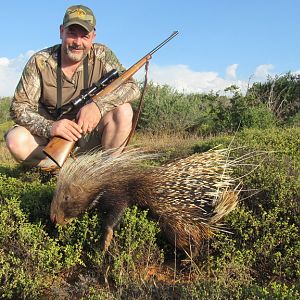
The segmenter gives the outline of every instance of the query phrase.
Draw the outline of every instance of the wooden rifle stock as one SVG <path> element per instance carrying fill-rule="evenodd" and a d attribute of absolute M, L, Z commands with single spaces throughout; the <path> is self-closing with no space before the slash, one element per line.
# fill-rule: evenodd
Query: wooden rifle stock
<path fill-rule="evenodd" d="M 60 167 L 62 167 L 62 166 L 74 147 L 75 143 L 75 141 L 69 141 L 61 137 L 55 136 L 49 142 L 43 150 L 44 153 Z"/>
<path fill-rule="evenodd" d="M 90 98 L 93 100 L 100 97 L 104 96 L 112 92 L 133 76 L 136 72 L 146 64 L 151 58 L 153 53 L 154 53 L 158 50 L 178 34 L 178 31 L 175 31 L 165 40 L 136 63 L 105 87 L 98 93 Z M 71 142 L 61 137 L 55 136 L 50 140 L 48 144 L 44 147 L 43 152 L 61 168 L 68 157 L 72 150 L 76 142 Z"/>

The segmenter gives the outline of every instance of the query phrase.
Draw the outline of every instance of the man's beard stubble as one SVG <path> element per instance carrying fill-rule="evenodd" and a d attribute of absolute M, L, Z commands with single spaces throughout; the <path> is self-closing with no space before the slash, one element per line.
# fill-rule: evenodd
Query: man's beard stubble
<path fill-rule="evenodd" d="M 69 57 L 69 59 L 75 62 L 80 62 L 86 55 L 88 51 L 81 47 L 72 46 L 68 46 L 65 50 L 65 54 Z M 83 50 L 82 52 L 77 54 L 72 52 L 73 49 L 79 50 Z"/>

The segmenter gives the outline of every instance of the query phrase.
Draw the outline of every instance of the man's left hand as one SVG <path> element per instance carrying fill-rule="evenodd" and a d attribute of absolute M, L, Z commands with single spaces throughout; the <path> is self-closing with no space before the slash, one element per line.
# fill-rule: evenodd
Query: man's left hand
<path fill-rule="evenodd" d="M 90 133 L 98 124 L 101 118 L 101 115 L 99 110 L 97 106 L 94 102 L 90 102 L 92 103 L 87 104 L 80 109 L 76 117 L 77 123 L 81 128 L 83 134 Z"/>

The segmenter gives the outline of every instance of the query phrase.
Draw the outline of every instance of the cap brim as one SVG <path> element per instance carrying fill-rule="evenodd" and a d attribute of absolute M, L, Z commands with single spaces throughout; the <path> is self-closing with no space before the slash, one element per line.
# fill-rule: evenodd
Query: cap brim
<path fill-rule="evenodd" d="M 94 27 L 89 24 L 88 23 L 83 21 L 84 20 L 73 20 L 69 22 L 65 22 L 64 27 L 68 27 L 72 25 L 79 25 L 89 32 L 93 31 L 94 29 Z"/>

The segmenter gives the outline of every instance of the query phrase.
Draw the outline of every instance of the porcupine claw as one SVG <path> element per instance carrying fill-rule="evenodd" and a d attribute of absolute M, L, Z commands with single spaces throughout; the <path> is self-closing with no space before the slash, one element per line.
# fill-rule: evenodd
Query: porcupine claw
<path fill-rule="evenodd" d="M 111 241 L 113 237 L 113 229 L 111 227 L 107 227 L 101 243 L 100 248 L 103 251 L 107 251 L 110 245 Z"/>

